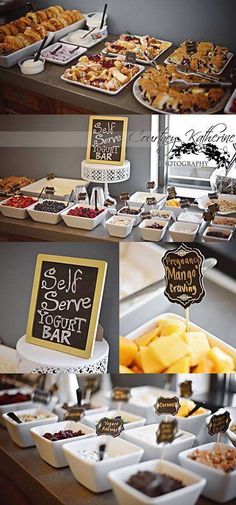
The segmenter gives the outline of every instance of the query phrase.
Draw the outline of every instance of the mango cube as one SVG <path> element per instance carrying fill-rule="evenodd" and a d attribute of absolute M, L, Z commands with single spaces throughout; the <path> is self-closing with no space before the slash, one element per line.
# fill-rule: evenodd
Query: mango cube
<path fill-rule="evenodd" d="M 183 338 L 186 343 L 189 347 L 190 359 L 190 366 L 192 367 L 197 366 L 198 363 L 201 356 L 207 353 L 210 349 L 210 345 L 207 337 L 204 332 L 198 331 L 194 331 L 192 332 L 186 332 Z"/>
<path fill-rule="evenodd" d="M 204 355 L 205 356 L 201 356 L 199 359 L 198 365 L 194 368 L 193 373 L 214 373 L 214 365 L 212 361 L 206 356 Z"/>
<path fill-rule="evenodd" d="M 185 356 L 179 360 L 169 367 L 166 371 L 166 373 L 189 373 L 190 371 L 190 358 L 189 356 Z"/>
<path fill-rule="evenodd" d="M 160 332 L 159 328 L 157 327 L 148 331 L 142 335 L 133 340 L 134 341 L 138 347 L 145 346 L 149 345 L 150 342 L 159 336 Z"/>
<path fill-rule="evenodd" d="M 132 364 L 138 351 L 137 345 L 131 340 L 127 338 L 121 336 L 120 338 L 119 349 L 120 360 L 120 364 L 125 366 L 128 367 Z"/>
<path fill-rule="evenodd" d="M 119 368 L 119 373 L 124 374 L 130 374 L 134 373 L 131 369 L 122 365 L 120 365 Z"/>
<path fill-rule="evenodd" d="M 184 356 L 189 355 L 189 351 L 188 347 L 178 335 L 174 336 L 171 336 L 167 338 L 161 337 L 157 340 L 149 345 L 149 349 L 151 350 L 152 355 L 163 368 L 164 369 L 168 368 L 177 361 L 184 357 Z"/>
<path fill-rule="evenodd" d="M 186 325 L 184 321 L 182 321 L 172 318 L 174 319 L 163 319 L 159 320 L 160 336 L 172 336 L 172 334 L 176 334 L 179 335 L 186 331 Z"/>
<path fill-rule="evenodd" d="M 232 357 L 228 355 L 218 347 L 212 347 L 208 353 L 207 352 L 207 357 L 213 362 L 214 366 L 214 371 L 217 373 L 225 373 L 225 372 L 230 370 L 232 373 L 234 370 L 234 361 Z"/>
<path fill-rule="evenodd" d="M 141 366 L 143 370 L 144 373 L 158 373 L 162 372 L 164 368 L 156 356 L 153 356 L 153 354 L 149 347 L 144 347 L 144 346 L 140 348 L 140 356 Z"/>

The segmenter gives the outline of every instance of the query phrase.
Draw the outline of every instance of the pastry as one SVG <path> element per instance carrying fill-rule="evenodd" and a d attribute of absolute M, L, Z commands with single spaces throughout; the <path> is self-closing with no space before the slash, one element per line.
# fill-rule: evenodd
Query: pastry
<path fill-rule="evenodd" d="M 147 36 L 137 36 L 122 34 L 119 39 L 114 42 L 109 42 L 105 43 L 107 53 L 114 55 L 125 55 L 129 51 L 136 53 L 136 58 L 145 62 L 147 58 L 145 58 L 144 52 L 146 52 L 148 58 L 152 59 L 157 58 L 160 54 L 171 46 L 170 42 L 159 40 L 157 38 L 146 35 Z"/>
<path fill-rule="evenodd" d="M 12 193 L 16 187 L 20 189 L 21 188 L 30 184 L 35 181 L 33 180 L 35 179 L 31 179 L 25 176 L 12 176 L 4 178 L 0 181 L 0 192 L 5 193 L 5 194 Z"/>
<path fill-rule="evenodd" d="M 216 45 L 210 42 L 196 42 L 196 52 L 188 53 L 188 41 L 185 41 L 180 44 L 180 46 L 169 56 L 168 61 L 177 65 L 185 65 L 196 71 L 203 73 L 208 73 L 212 74 L 216 73 L 220 73 L 227 61 L 229 52 L 228 48 Z"/>

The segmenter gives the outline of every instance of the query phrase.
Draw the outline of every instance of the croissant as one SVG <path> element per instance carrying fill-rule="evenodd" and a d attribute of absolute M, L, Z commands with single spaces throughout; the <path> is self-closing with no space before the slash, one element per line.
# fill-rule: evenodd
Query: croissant
<path fill-rule="evenodd" d="M 59 17 L 60 15 L 60 14 L 64 12 L 64 8 L 60 6 L 56 5 L 58 6 L 53 6 L 46 9 L 46 12 L 48 16 L 48 18 L 55 17 Z"/>
<path fill-rule="evenodd" d="M 12 34 L 10 24 L 7 24 L 0 27 L 0 42 L 2 42 L 3 41 L 5 36 L 7 35 L 11 35 Z"/>

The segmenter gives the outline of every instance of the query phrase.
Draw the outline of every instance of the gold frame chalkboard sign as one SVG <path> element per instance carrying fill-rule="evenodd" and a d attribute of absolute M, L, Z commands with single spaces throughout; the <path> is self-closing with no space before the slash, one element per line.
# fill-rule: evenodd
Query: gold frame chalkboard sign
<path fill-rule="evenodd" d="M 97 333 L 107 267 L 107 263 L 104 261 L 80 258 L 51 255 L 38 254 L 36 264 L 29 313 L 26 334 L 26 342 L 87 359 L 91 358 Z"/>
<path fill-rule="evenodd" d="M 125 160 L 126 150 L 127 131 L 128 125 L 128 117 L 110 116 L 90 116 L 89 125 L 87 147 L 86 158 L 86 162 L 98 164 L 109 165 L 123 165 Z M 105 156 L 102 160 L 92 156 L 93 143 L 94 131 L 94 125 L 96 121 L 99 125 L 97 132 L 98 138 L 101 141 L 103 134 L 101 130 L 102 128 L 102 123 L 107 122 L 107 129 L 109 130 L 110 138 L 116 133 L 116 124 L 121 123 L 122 130 L 121 131 L 121 143 L 119 146 L 120 155 L 118 159 L 105 159 Z M 104 147 L 108 147 L 105 144 Z M 111 155 L 112 158 L 112 152 Z"/>

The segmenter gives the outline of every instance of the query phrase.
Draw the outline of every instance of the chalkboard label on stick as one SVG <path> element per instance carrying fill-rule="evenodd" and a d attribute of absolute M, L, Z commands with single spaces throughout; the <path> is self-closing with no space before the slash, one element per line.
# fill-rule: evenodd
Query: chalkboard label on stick
<path fill-rule="evenodd" d="M 168 415 L 168 414 L 173 416 L 177 414 L 179 409 L 180 409 L 180 403 L 178 397 L 174 397 L 170 398 L 166 397 L 159 397 L 156 402 L 154 406 L 155 414 L 160 415 L 164 414 Z"/>
<path fill-rule="evenodd" d="M 165 271 L 165 278 L 166 286 L 164 294 L 171 302 L 179 304 L 185 308 L 189 307 L 192 303 L 199 303 L 205 295 L 205 291 L 203 283 L 202 264 L 203 266 L 204 257 L 200 251 L 200 250 L 193 248 L 189 248 L 184 244 L 173 250 L 167 251 L 162 259 L 162 261 Z"/>
<path fill-rule="evenodd" d="M 128 387 L 115 387 L 112 392 L 112 396 L 111 397 L 112 401 L 121 402 L 128 402 L 130 399 L 131 395 L 130 388 Z"/>
<path fill-rule="evenodd" d="M 96 427 L 96 434 L 99 435 L 109 435 L 115 438 L 119 436 L 124 429 L 123 421 L 122 420 L 120 416 L 116 416 L 118 417 L 112 419 L 110 418 L 105 417 L 101 419 L 100 420 L 97 424 Z"/>
<path fill-rule="evenodd" d="M 38 254 L 37 259 L 26 334 L 26 341 L 33 344 L 84 358 L 91 358 L 97 331 L 106 274 L 107 263 L 103 261 L 80 258 Z"/>
<path fill-rule="evenodd" d="M 211 417 L 209 422 L 207 426 L 208 427 L 208 431 L 211 436 L 222 433 L 225 433 L 227 430 L 231 421 L 230 413 L 226 410 L 225 412 L 217 414 L 213 414 Z"/>
<path fill-rule="evenodd" d="M 106 165 L 121 165 L 125 162 L 125 157 L 127 133 L 128 119 L 127 117 L 108 116 L 90 116 L 86 161 L 88 162 Z"/>
<path fill-rule="evenodd" d="M 181 397 L 188 398 L 190 398 L 191 397 L 193 393 L 192 386 L 192 381 L 190 380 L 185 380 L 185 381 L 179 384 L 180 389 L 180 393 Z"/>
<path fill-rule="evenodd" d="M 51 397 L 51 393 L 48 391 L 37 389 L 36 389 L 33 394 L 32 397 L 33 402 L 37 403 L 41 403 L 46 405 L 50 403 Z"/>
<path fill-rule="evenodd" d="M 156 433 L 156 438 L 157 444 L 164 443 L 168 444 L 173 442 L 176 436 L 178 429 L 178 425 L 176 419 L 175 419 L 171 421 L 161 421 L 161 422 Z"/>
<path fill-rule="evenodd" d="M 77 422 L 80 421 L 85 414 L 85 409 L 81 407 L 72 407 L 68 409 L 64 416 L 64 419 L 68 421 L 69 420 Z"/>

